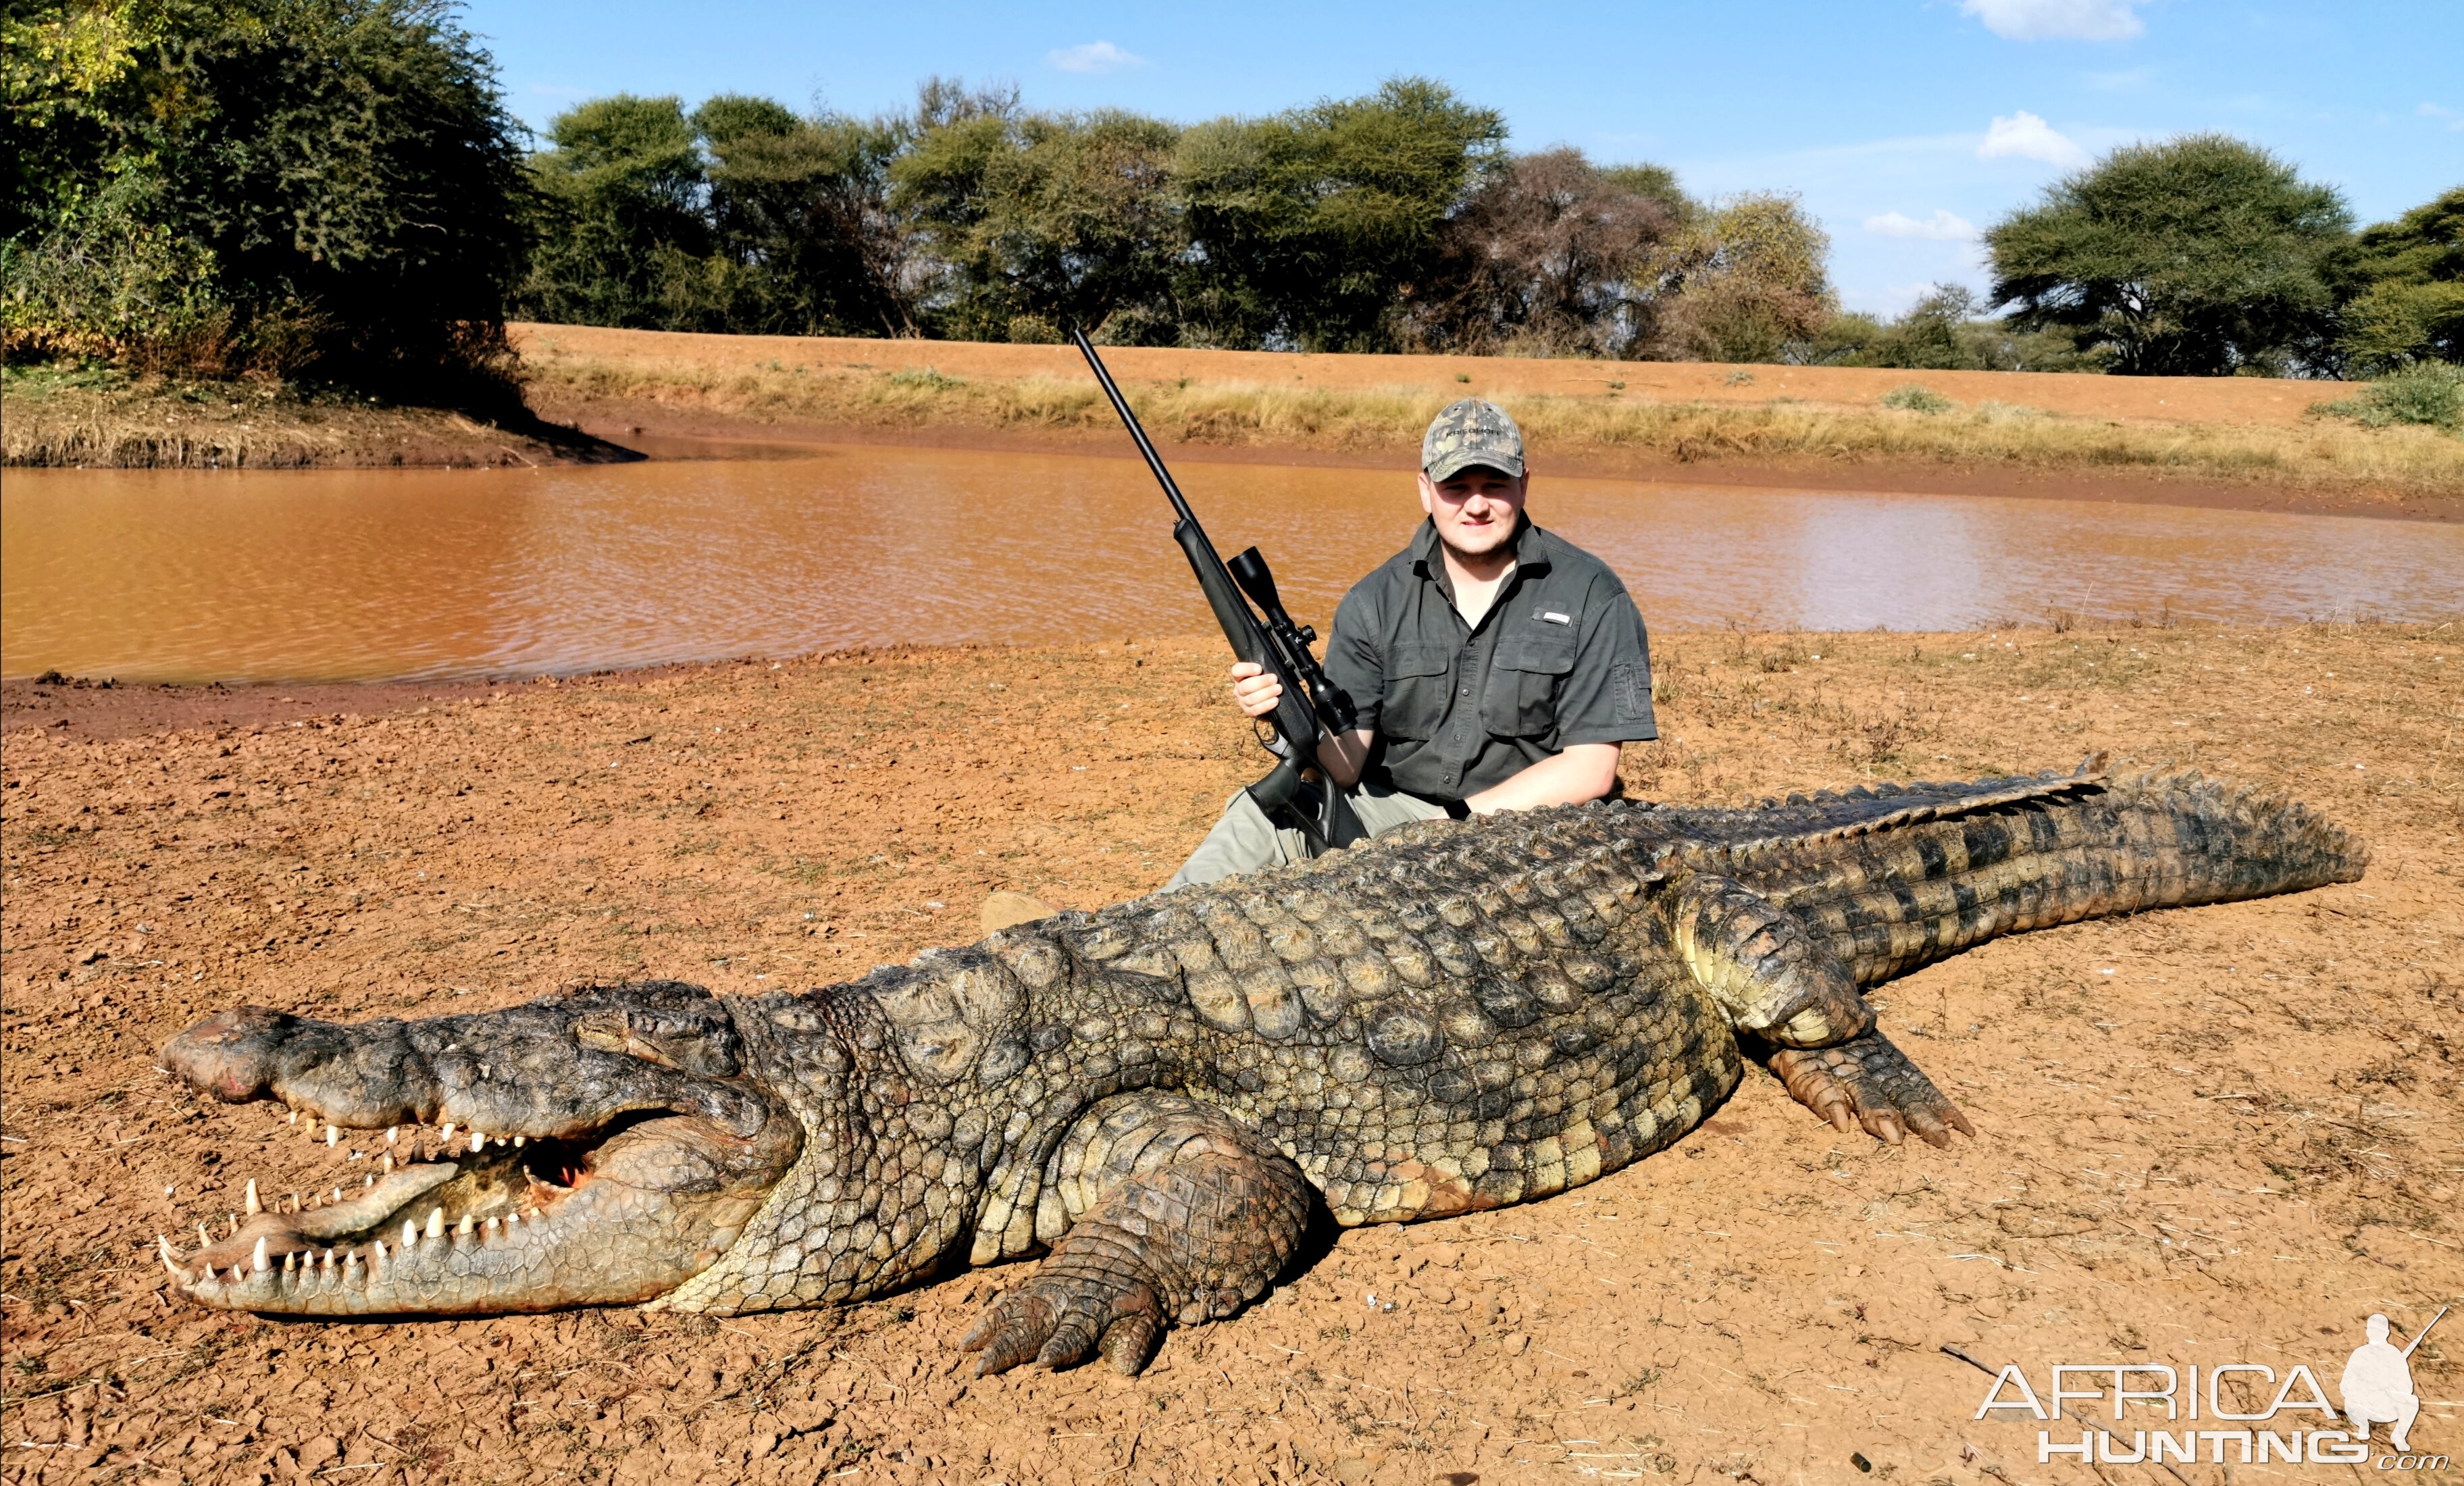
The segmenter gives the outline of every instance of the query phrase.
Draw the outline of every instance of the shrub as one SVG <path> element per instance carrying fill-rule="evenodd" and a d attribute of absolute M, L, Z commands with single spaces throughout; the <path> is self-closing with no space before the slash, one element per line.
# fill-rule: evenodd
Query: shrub
<path fill-rule="evenodd" d="M 1906 383 L 1890 390 L 1880 400 L 1881 406 L 1925 414 L 1934 414 L 1951 410 L 1956 404 L 1951 400 L 1916 383 Z"/>
<path fill-rule="evenodd" d="M 2373 384 L 2355 397 L 2317 405 L 2313 412 L 2348 418 L 2371 428 L 2396 425 L 2425 426 L 2464 434 L 2464 369 L 2445 362 L 2422 361 Z"/>

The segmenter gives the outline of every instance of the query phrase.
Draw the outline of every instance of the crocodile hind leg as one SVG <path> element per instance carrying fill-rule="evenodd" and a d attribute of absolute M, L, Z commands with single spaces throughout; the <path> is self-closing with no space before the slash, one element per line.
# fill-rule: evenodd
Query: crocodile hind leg
<path fill-rule="evenodd" d="M 1947 1147 L 1951 1128 L 1973 1137 L 1977 1131 L 1964 1114 L 1879 1029 L 1832 1046 L 1807 1049 L 1782 1047 L 1771 1051 L 1766 1062 L 1794 1099 L 1845 1133 L 1854 1122 L 1888 1144 L 1899 1145 L 1909 1130 L 1935 1147 Z"/>
<path fill-rule="evenodd" d="M 1690 879 L 1672 899 L 1670 932 L 1690 973 L 1725 1010 L 1743 1041 L 1757 1049 L 1793 1097 L 1843 1132 L 1856 1124 L 1887 1144 L 1899 1145 L 1911 1130 L 1934 1146 L 1947 1146 L 1951 1128 L 1974 1136 L 1973 1126 L 1949 1100 L 1881 1034 L 1847 966 L 1794 916 L 1733 880 L 1704 874 Z"/>
<path fill-rule="evenodd" d="M 1000 1297 L 959 1344 L 979 1356 L 979 1377 L 1034 1361 L 1055 1368 L 1079 1362 L 1097 1350 L 1125 1374 L 1142 1370 L 1167 1324 L 1190 1325 L 1232 1315 L 1262 1293 L 1298 1248 L 1316 1196 L 1297 1167 L 1220 1110 L 1173 1094 L 1131 1094 L 1105 1101 L 1073 1126 L 1047 1169 L 1046 1198 L 1069 1223 L 1031 1278 Z"/>

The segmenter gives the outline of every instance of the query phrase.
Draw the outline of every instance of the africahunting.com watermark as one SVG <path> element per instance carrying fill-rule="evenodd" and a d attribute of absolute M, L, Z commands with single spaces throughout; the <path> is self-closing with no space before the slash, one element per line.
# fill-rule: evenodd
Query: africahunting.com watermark
<path fill-rule="evenodd" d="M 2449 1455 L 2415 1448 L 2409 1435 L 2422 1409 L 2409 1370 L 2412 1350 L 2447 1312 L 2445 1307 L 2401 1349 L 2389 1340 L 2390 1322 L 2381 1314 L 2367 1318 L 2365 1342 L 2351 1353 L 2339 1378 L 2339 1402 L 2332 1401 L 2308 1365 L 2297 1364 L 2279 1377 L 2275 1366 L 2252 1363 L 2178 1366 L 2155 1363 L 2057 1364 L 2048 1368 L 2040 1390 L 2018 1364 L 2001 1367 L 1973 1419 L 2038 1420 L 2036 1461 L 2102 1464 L 2166 1463 L 2365 1465 L 2383 1471 L 2446 1471 Z M 2147 1429 L 2160 1408 L 2167 1427 Z"/>

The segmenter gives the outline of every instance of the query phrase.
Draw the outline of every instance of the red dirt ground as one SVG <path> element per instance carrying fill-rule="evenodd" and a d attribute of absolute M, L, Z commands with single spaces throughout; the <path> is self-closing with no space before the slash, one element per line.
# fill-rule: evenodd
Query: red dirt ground
<path fill-rule="evenodd" d="M 282 687 L 272 694 L 0 688 L 0 1482 L 682 1480 L 1043 1482 L 1656 1480 L 1951 1483 L 2168 1480 L 2148 1467 L 2038 1466 L 2033 1420 L 1974 1420 L 1991 1364 L 2020 1363 L 2040 1390 L 2055 1362 L 2306 1363 L 2330 1386 L 2373 1310 L 2408 1336 L 2464 1285 L 2464 647 L 2447 627 L 1660 638 L 1663 741 L 1630 751 L 1630 784 L 1651 798 L 1723 800 L 1819 784 L 2053 766 L 2108 748 L 2123 768 L 2175 758 L 2281 789 L 2353 827 L 2377 854 L 2365 881 L 2293 897 L 2090 924 L 1997 942 L 1885 988 L 1884 1026 L 1972 1115 L 1981 1136 L 1940 1151 L 1834 1135 L 1759 1073 L 1680 1147 L 1556 1200 L 1454 1220 L 1346 1233 L 1249 1315 L 1171 1337 L 1143 1379 L 1096 1368 L 972 1381 L 952 1343 L 1016 1270 L 990 1269 L 849 1309 L 728 1321 L 620 1312 L 397 1324 L 296 1324 L 202 1312 L 167 1299 L 153 1235 L 222 1218 L 249 1175 L 304 1188 L 337 1169 L 261 1106 L 203 1106 L 155 1071 L 154 1049 L 193 1016 L 241 1001 L 346 1017 L 497 1007 L 586 976 L 679 975 L 732 993 L 829 983 L 973 934 L 976 903 L 1000 886 L 1089 907 L 1153 888 L 1256 763 L 1220 694 L 1218 646 L 1193 642 L 860 654 L 443 691 Z M 2421 1447 L 2464 1456 L 2464 1372 L 2453 1317 L 2414 1354 Z M 2167 1470 L 2198 1486 L 2310 1472 L 2205 1464 Z"/>

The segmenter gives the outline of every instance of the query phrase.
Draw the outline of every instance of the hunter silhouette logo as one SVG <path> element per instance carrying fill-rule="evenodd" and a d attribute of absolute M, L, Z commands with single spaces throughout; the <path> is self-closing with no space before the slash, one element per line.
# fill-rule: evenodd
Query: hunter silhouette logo
<path fill-rule="evenodd" d="M 2193 1463 L 2203 1457 L 2214 1464 L 2373 1464 L 2377 1470 L 2446 1470 L 2447 1455 L 2413 1453 L 2409 1434 L 2422 1406 L 2411 1380 L 2410 1354 L 2449 1310 L 2445 1306 L 2400 1349 L 2389 1341 L 2390 1323 L 2385 1315 L 2371 1315 L 2365 1324 L 2365 1342 L 2351 1352 L 2339 1381 L 2342 1409 L 2329 1400 L 2310 1366 L 2296 1363 L 2280 1379 L 2272 1366 L 2247 1363 L 2176 1366 L 2153 1363 L 2057 1364 L 2050 1370 L 2050 1387 L 2040 1395 L 2018 1365 L 2002 1366 L 1972 1418 L 1980 1420 L 2013 1411 L 2048 1423 L 2067 1417 L 2087 1420 L 2109 1400 L 2110 1427 L 2081 1429 L 2075 1444 L 2045 1428 L 2037 1432 L 2037 1464 L 2067 1456 L 2087 1464 Z M 2122 1429 L 2127 1409 L 2135 1405 L 2189 1429 Z M 2375 1425 L 2387 1425 L 2393 1453 L 2371 1459 L 2370 1431 Z M 2269 1400 L 2254 1411 L 2237 1411 L 2260 1398 Z"/>
<path fill-rule="evenodd" d="M 2365 1325 L 2367 1342 L 2351 1354 L 2342 1376 L 2340 1388 L 2345 1410 L 2360 1440 L 2367 1442 L 2373 1422 L 2390 1424 L 2389 1440 L 2398 1452 L 2409 1452 L 2409 1432 L 2421 1406 L 2411 1384 L 2409 1358 L 2414 1348 L 2449 1309 L 2444 1307 L 2400 1352 L 2388 1342 L 2389 1322 L 2385 1315 L 2371 1314 Z"/>

